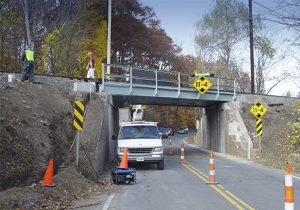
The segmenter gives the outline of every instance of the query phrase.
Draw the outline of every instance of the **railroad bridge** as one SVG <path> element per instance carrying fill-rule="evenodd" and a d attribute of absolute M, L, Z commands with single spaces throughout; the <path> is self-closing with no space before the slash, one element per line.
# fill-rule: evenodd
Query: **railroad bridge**
<path fill-rule="evenodd" d="M 177 72 L 140 68 L 130 66 L 102 64 L 102 82 L 97 88 L 94 83 L 78 82 L 74 84 L 74 90 L 80 92 L 95 92 L 99 89 L 99 93 L 104 93 L 108 94 L 108 102 L 109 106 L 107 111 L 109 128 L 109 139 L 113 133 L 117 132 L 118 124 L 118 107 L 122 106 L 125 102 L 132 104 L 162 105 L 173 106 L 203 107 L 204 109 L 200 124 L 202 132 L 201 143 L 203 147 L 210 148 L 212 144 L 215 151 L 226 152 L 225 138 L 226 128 L 226 119 L 224 110 L 226 102 L 234 101 L 236 97 L 236 83 L 235 79 L 212 77 L 207 77 L 212 84 L 211 88 L 204 94 L 200 94 L 192 85 L 194 79 L 190 73 Z M 110 154 L 115 155 L 113 151 L 113 146 L 111 146 Z M 248 138 L 246 141 L 250 141 Z"/>

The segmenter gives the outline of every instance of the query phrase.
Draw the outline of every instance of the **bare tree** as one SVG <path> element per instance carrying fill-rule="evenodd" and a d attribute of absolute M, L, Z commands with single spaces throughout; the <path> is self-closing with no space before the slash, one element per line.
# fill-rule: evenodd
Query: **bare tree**
<path fill-rule="evenodd" d="M 261 94 L 266 92 L 265 91 L 265 82 L 266 78 L 269 74 L 270 73 L 272 68 L 270 68 L 273 63 L 273 59 L 276 53 L 276 51 L 271 42 L 267 37 L 263 36 L 255 36 L 254 40 L 255 54 L 256 54 L 255 59 L 256 87 L 257 88 L 256 92 Z"/>
<path fill-rule="evenodd" d="M 248 17 L 248 11 L 246 5 L 242 2 L 235 0 L 217 0 L 216 4 L 210 13 L 203 16 L 201 20 L 197 23 L 198 33 L 195 40 L 200 52 L 202 53 L 202 57 L 204 57 L 215 60 L 222 60 L 226 69 L 228 69 L 230 63 L 232 48 L 244 38 L 247 37 Z"/>

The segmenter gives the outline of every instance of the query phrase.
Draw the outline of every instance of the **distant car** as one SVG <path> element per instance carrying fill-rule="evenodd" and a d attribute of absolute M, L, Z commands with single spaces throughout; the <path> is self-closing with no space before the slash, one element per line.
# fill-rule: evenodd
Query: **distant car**
<path fill-rule="evenodd" d="M 181 127 L 177 129 L 177 133 L 180 134 L 185 134 L 185 129 L 182 127 Z"/>
<path fill-rule="evenodd" d="M 185 130 L 185 134 L 188 134 L 189 130 L 188 126 L 183 126 L 184 130 Z"/>
<path fill-rule="evenodd" d="M 160 127 L 162 128 L 159 128 L 159 132 L 162 138 L 168 138 L 169 134 L 169 129 L 164 127 Z"/>

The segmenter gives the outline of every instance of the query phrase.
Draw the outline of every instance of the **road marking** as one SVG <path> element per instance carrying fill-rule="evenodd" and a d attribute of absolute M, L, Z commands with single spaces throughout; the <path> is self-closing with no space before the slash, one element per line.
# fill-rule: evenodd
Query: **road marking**
<path fill-rule="evenodd" d="M 245 209 L 236 202 L 228 196 L 218 188 L 214 185 L 208 185 L 216 191 L 232 204 L 234 206 L 238 209 L 240 210 L 244 210 Z M 184 165 L 187 169 L 193 173 L 198 177 L 204 181 L 204 182 L 208 182 L 209 181 L 202 176 L 196 172 L 191 168 L 185 164 Z"/>
<path fill-rule="evenodd" d="M 102 209 L 103 210 L 107 210 L 114 196 L 114 194 L 113 194 L 111 195 L 110 195 L 105 203 L 105 204 Z"/>
<path fill-rule="evenodd" d="M 253 210 L 255 209 L 253 208 L 246 203 L 242 200 L 229 191 L 227 190 L 224 191 L 236 200 L 246 207 L 250 210 L 250 209 Z"/>
<path fill-rule="evenodd" d="M 189 163 L 185 162 L 185 164 L 186 164 L 190 167 L 196 171 L 200 174 L 202 174 L 200 175 L 206 178 L 205 182 L 206 181 L 210 178 L 208 176 L 195 168 L 191 165 Z"/>
<path fill-rule="evenodd" d="M 245 209 L 243 208 L 245 207 L 250 210 L 254 210 L 254 208 L 250 206 L 242 200 L 228 190 L 223 187 L 222 185 L 219 184 L 215 185 L 211 185 L 209 186 L 221 195 L 234 206 L 238 209 L 241 210 Z M 186 161 L 183 165 L 190 171 L 198 177 L 205 182 L 208 182 L 208 176 L 207 176 L 203 173 L 188 163 Z"/>

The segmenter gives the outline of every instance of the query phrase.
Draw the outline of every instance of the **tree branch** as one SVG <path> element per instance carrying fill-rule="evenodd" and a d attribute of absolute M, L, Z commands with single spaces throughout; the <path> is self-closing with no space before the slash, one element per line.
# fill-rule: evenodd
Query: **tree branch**
<path fill-rule="evenodd" d="M 1 5 L 0 8 L 0 11 L 8 1 L 9 0 L 4 1 Z"/>
<path fill-rule="evenodd" d="M 266 94 L 269 94 L 274 87 L 275 87 L 281 82 L 286 79 L 289 75 L 290 74 L 287 74 L 283 75 L 283 77 L 277 80 L 277 82 L 266 91 Z"/>

